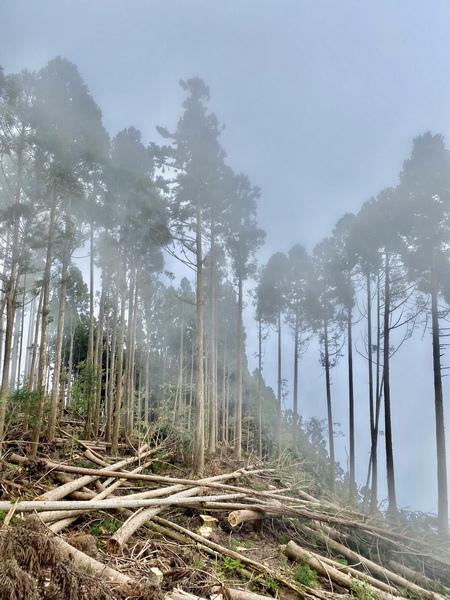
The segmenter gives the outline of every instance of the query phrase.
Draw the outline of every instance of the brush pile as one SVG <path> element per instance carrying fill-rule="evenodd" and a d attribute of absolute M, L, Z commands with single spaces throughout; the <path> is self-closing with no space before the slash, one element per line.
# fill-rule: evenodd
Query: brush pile
<path fill-rule="evenodd" d="M 71 440 L 70 453 L 65 439 L 60 441 L 61 448 L 48 448 L 47 456 L 31 461 L 7 448 L 0 465 L 0 600 L 108 600 L 112 599 L 173 600 L 258 600 L 275 597 L 286 600 L 297 598 L 315 599 L 354 598 L 361 600 L 408 598 L 439 600 L 450 597 L 450 552 L 448 542 L 437 535 L 432 517 L 395 515 L 372 517 L 319 497 L 313 483 L 302 475 L 301 465 L 287 466 L 255 462 L 239 466 L 223 455 L 208 461 L 208 476 L 192 480 L 181 467 L 172 465 L 170 444 L 124 449 L 124 458 L 110 461 L 105 444 Z"/>

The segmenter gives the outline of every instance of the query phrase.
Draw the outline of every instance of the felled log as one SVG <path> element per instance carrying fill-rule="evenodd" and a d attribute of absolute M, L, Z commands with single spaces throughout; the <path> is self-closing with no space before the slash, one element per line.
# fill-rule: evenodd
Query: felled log
<path fill-rule="evenodd" d="M 149 520 L 163 510 L 163 507 L 156 508 L 154 507 L 137 513 L 128 519 L 115 533 L 108 542 L 109 549 L 113 552 L 118 552 L 125 544 L 134 532 L 144 525 Z M 181 491 L 171 496 L 171 498 L 188 498 L 201 493 L 204 484 L 232 479 L 238 477 L 243 473 L 240 471 L 197 480 L 198 485 L 189 489 Z"/>
<path fill-rule="evenodd" d="M 273 597 L 265 596 L 246 590 L 231 588 L 227 586 L 219 587 L 212 591 L 216 593 L 220 593 L 223 588 L 225 592 L 223 597 L 232 600 L 273 600 Z"/>
<path fill-rule="evenodd" d="M 245 509 L 241 509 L 232 511 L 228 516 L 228 521 L 232 527 L 235 527 L 243 522 L 260 520 L 266 518 L 267 514 L 265 512 Z"/>
<path fill-rule="evenodd" d="M 438 582 L 432 580 L 425 575 L 403 565 L 393 560 L 389 560 L 387 564 L 390 570 L 397 573 L 412 582 L 422 587 L 433 589 Z M 450 596 L 450 589 L 445 588 L 445 592 L 449 598 Z M 439 581 L 439 586 L 444 592 L 444 585 Z"/>
<path fill-rule="evenodd" d="M 74 480 L 45 493 L 45 499 L 50 500 L 58 500 L 98 479 L 100 477 L 107 477 L 111 475 L 117 475 L 114 471 L 118 470 L 146 457 L 152 450 L 141 450 L 139 454 L 111 465 L 106 469 L 98 469 L 100 470 L 89 469 L 89 474 L 85 476 Z M 23 464 L 27 462 L 27 459 L 13 453 L 7 460 L 15 464 Z M 51 461 L 45 461 L 49 469 L 57 468 L 58 464 Z M 61 469 L 66 472 L 68 470 Z"/>
<path fill-rule="evenodd" d="M 131 536 L 149 520 L 160 512 L 165 506 L 161 506 L 159 507 L 155 507 L 135 513 L 122 525 L 108 541 L 108 548 L 111 552 L 116 553 L 121 550 Z M 170 497 L 173 500 L 182 500 L 196 495 L 200 492 L 201 488 L 197 487 L 179 492 Z"/>
<path fill-rule="evenodd" d="M 124 498 L 118 497 L 113 499 L 96 501 L 66 501 L 62 500 L 58 501 L 22 501 L 17 503 L 17 512 L 43 512 L 49 510 L 60 510 L 75 511 L 82 510 L 86 511 L 97 510 L 113 510 L 119 508 L 136 508 L 155 506 L 161 506 L 180 505 L 187 504 L 191 505 L 200 504 L 207 499 L 216 500 L 235 499 L 243 496 L 240 494 L 225 494 L 217 496 L 200 496 L 196 498 L 176 498 L 172 497 L 159 499 L 135 499 L 128 497 Z M 11 502 L 5 501 L 0 501 L 0 511 L 7 511 L 11 506 Z"/>
<path fill-rule="evenodd" d="M 81 569 L 91 574 L 94 574 L 103 580 L 113 583 L 124 585 L 134 583 L 132 578 L 116 570 L 111 568 L 90 556 L 77 549 L 60 537 L 55 536 L 52 541 L 57 547 L 59 551 L 64 558 L 70 558 Z"/>
<path fill-rule="evenodd" d="M 73 511 L 52 511 L 40 514 L 40 519 L 45 522 L 54 521 L 50 527 L 51 530 L 55 532 L 60 532 L 71 524 L 81 515 L 85 513 L 85 511 L 81 511 L 74 515 Z M 122 484 L 121 480 L 119 480 L 114 482 L 103 491 L 98 494 L 93 496 L 89 501 L 100 500 L 109 496 Z M 133 472 L 137 472 L 146 467 L 146 463 L 136 468 Z"/>
<path fill-rule="evenodd" d="M 325 526 L 324 531 L 327 536 L 325 542 L 328 547 L 338 552 L 347 559 L 357 564 L 361 564 L 365 569 L 378 576 L 378 577 L 395 585 L 411 591 L 412 594 L 418 595 L 422 598 L 429 598 L 435 600 L 443 597 L 439 594 L 435 595 L 433 591 L 427 591 L 409 578 L 404 577 L 393 570 L 387 569 L 373 561 L 364 557 L 330 537 L 336 533 L 331 529 Z"/>
<path fill-rule="evenodd" d="M 296 582 L 291 581 L 277 571 L 274 570 L 267 565 L 258 562 L 241 553 L 236 552 L 206 538 L 194 532 L 156 515 L 154 519 L 157 524 L 174 530 L 195 541 L 200 548 L 206 548 L 214 552 L 219 556 L 226 556 L 239 561 L 244 565 L 256 572 L 265 575 L 269 575 L 288 588 L 294 591 L 303 598 L 310 599 L 329 600 L 329 596 L 319 590 L 314 590 Z"/>
<path fill-rule="evenodd" d="M 307 549 L 301 547 L 291 540 L 285 547 L 284 552 L 287 557 L 297 561 L 305 562 L 310 568 L 329 580 L 331 584 L 335 584 L 352 591 L 356 579 L 349 574 L 345 573 L 331 565 L 320 556 Z M 395 595 L 392 593 L 386 593 L 366 583 L 368 591 L 383 600 L 391 600 L 395 597 L 403 597 L 399 594 Z"/>

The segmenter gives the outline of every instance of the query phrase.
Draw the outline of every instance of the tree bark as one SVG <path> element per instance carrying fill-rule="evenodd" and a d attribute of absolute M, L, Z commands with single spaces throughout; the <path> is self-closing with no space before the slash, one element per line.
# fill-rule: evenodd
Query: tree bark
<path fill-rule="evenodd" d="M 397 511 L 394 464 L 391 413 L 390 380 L 390 257 L 387 251 L 385 253 L 385 265 L 384 310 L 383 335 L 383 369 L 384 391 L 385 428 L 386 461 L 388 496 L 388 509 L 391 511 Z"/>
<path fill-rule="evenodd" d="M 234 456 L 236 460 L 241 460 L 242 456 L 242 422 L 243 400 L 243 383 L 242 379 L 243 361 L 243 324 L 242 320 L 243 302 L 243 283 L 241 273 L 238 276 L 238 290 L 237 313 L 237 321 L 236 376 L 236 392 L 235 415 L 234 450 Z"/>
<path fill-rule="evenodd" d="M 444 410 L 441 369 L 441 353 L 439 323 L 438 300 L 438 291 L 436 267 L 436 258 L 433 253 L 431 273 L 431 302 L 432 324 L 433 365 L 434 381 L 435 405 L 436 440 L 437 456 L 438 509 L 438 527 L 439 531 L 442 535 L 447 537 L 449 533 L 448 493 L 447 474 L 446 447 L 444 417 Z"/>
<path fill-rule="evenodd" d="M 196 418 L 195 427 L 194 452 L 193 459 L 193 471 L 194 475 L 201 475 L 204 469 L 205 449 L 205 420 L 204 397 L 204 310 L 203 283 L 203 260 L 202 237 L 202 218 L 200 200 L 197 198 L 196 207 L 196 344 L 196 390 L 195 413 Z"/>

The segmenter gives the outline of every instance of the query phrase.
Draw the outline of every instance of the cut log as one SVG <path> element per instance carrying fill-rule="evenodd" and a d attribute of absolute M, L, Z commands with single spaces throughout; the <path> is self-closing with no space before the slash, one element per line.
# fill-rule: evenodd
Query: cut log
<path fill-rule="evenodd" d="M 167 504 L 159 507 L 155 507 L 135 513 L 126 521 L 108 541 L 108 549 L 115 554 L 121 550 L 131 536 L 150 519 L 158 514 Z M 179 492 L 168 498 L 165 500 L 182 500 L 197 495 L 201 490 L 201 488 L 193 488 Z"/>
<path fill-rule="evenodd" d="M 90 469 L 90 474 L 67 483 L 45 493 L 45 500 L 58 500 L 77 490 L 86 485 L 95 481 L 100 477 L 107 477 L 111 475 L 116 475 L 115 471 L 134 463 L 138 460 L 141 460 L 153 451 L 149 450 L 145 450 L 144 452 L 140 452 L 138 455 L 118 462 L 108 467 L 106 475 L 105 473 L 105 469 L 97 470 Z M 23 464 L 29 460 L 13 453 L 8 459 L 11 462 L 17 464 Z M 49 469 L 55 468 L 55 464 L 50 461 L 46 461 Z"/>
<path fill-rule="evenodd" d="M 134 583 L 132 578 L 109 567 L 99 561 L 75 548 L 63 539 L 59 537 L 54 537 L 53 542 L 56 546 L 61 554 L 65 558 L 71 558 L 76 565 L 82 570 L 95 575 L 105 581 L 112 583 L 124 585 Z"/>
<path fill-rule="evenodd" d="M 331 538 L 331 534 L 336 534 L 333 530 L 327 527 L 322 526 L 327 536 L 326 543 L 329 547 L 338 552 L 347 559 L 355 563 L 360 564 L 366 569 L 377 576 L 381 579 L 397 586 L 408 590 L 413 594 L 417 594 L 422 598 L 429 598 L 435 600 L 440 600 L 442 596 L 431 591 L 427 591 L 415 583 L 393 571 L 387 569 L 375 562 L 370 560 L 351 550 L 344 545 Z"/>
<path fill-rule="evenodd" d="M 346 589 L 350 590 L 354 589 L 354 586 L 357 579 L 326 563 L 321 556 L 317 555 L 309 550 L 301 547 L 291 540 L 285 547 L 285 555 L 294 560 L 304 562 L 313 570 L 323 577 L 329 580 L 331 585 L 335 584 Z M 403 597 L 399 594 L 396 596 L 391 593 L 388 594 L 366 583 L 368 592 L 383 600 L 391 600 L 396 597 Z"/>
<path fill-rule="evenodd" d="M 273 597 L 265 596 L 246 590 L 242 590 L 228 587 L 229 586 L 218 587 L 213 591 L 217 594 L 221 594 L 221 590 L 224 590 L 223 598 L 228 598 L 231 600 L 273 600 Z"/>
<path fill-rule="evenodd" d="M 40 513 L 40 519 L 45 522 L 54 521 L 50 528 L 53 532 L 60 532 L 74 522 L 80 515 L 85 514 L 85 511 L 81 511 L 74 515 L 72 511 L 50 511 L 49 513 Z M 109 496 L 123 483 L 119 480 L 114 482 L 99 494 L 93 497 L 90 501 L 96 500 L 100 500 Z M 136 472 L 145 468 L 147 464 L 141 466 L 136 468 L 133 472 Z"/>
<path fill-rule="evenodd" d="M 161 512 L 163 507 L 152 508 L 139 512 L 126 521 L 118 531 L 112 536 L 108 542 L 109 549 L 113 552 L 118 552 L 125 544 L 132 535 L 149 520 Z M 201 493 L 204 484 L 232 479 L 240 476 L 241 471 L 225 474 L 199 480 L 197 486 L 193 488 L 181 491 L 171 496 L 171 498 L 188 498 Z"/>
<path fill-rule="evenodd" d="M 22 501 L 17 503 L 17 512 L 43 512 L 49 510 L 62 510 L 73 511 L 83 510 L 87 511 L 96 510 L 113 510 L 119 508 L 137 508 L 154 506 L 187 505 L 201 504 L 208 499 L 221 501 L 221 500 L 242 498 L 242 494 L 226 494 L 217 496 L 200 496 L 196 498 L 176 498 L 172 497 L 159 499 L 150 499 L 116 498 L 107 500 L 77 501 Z M 5 501 L 0 501 L 0 511 L 8 511 L 11 506 L 11 502 Z"/>
<path fill-rule="evenodd" d="M 267 516 L 265 512 L 245 509 L 232 511 L 228 516 L 228 521 L 231 526 L 235 527 L 243 522 L 250 521 L 254 521 L 263 519 Z"/>
<path fill-rule="evenodd" d="M 83 475 L 92 475 L 92 482 L 100 477 L 110 477 L 141 481 L 148 481 L 156 483 L 173 484 L 180 484 L 184 486 L 196 486 L 200 482 L 197 480 L 177 478 L 143 474 L 134 474 L 113 470 L 113 465 L 107 469 L 93 469 L 62 464 L 46 460 L 45 462 L 50 471 L 52 470 Z M 271 494 L 254 490 L 215 482 L 204 483 L 205 486 L 219 489 L 224 491 L 237 492 L 242 496 L 244 491 L 248 495 L 252 495 L 263 496 L 271 498 Z M 257 473 L 270 471 L 273 469 L 265 469 L 253 470 L 244 468 L 236 472 L 236 477 L 245 475 L 249 476 Z M 13 463 L 21 464 L 25 463 L 29 460 L 13 453 L 9 459 Z M 147 456 L 155 451 L 154 449 L 141 454 L 140 458 Z"/>
<path fill-rule="evenodd" d="M 236 552 L 227 548 L 174 523 L 155 515 L 154 519 L 158 525 L 172 529 L 193 540 L 202 547 L 207 548 L 217 553 L 218 556 L 227 556 L 233 559 L 238 560 L 244 565 L 249 567 L 256 572 L 265 575 L 269 575 L 288 588 L 294 591 L 303 598 L 312 599 L 329 600 L 329 596 L 319 590 L 315 590 L 296 582 L 291 581 L 278 572 L 274 570 L 267 565 L 256 561 L 241 553 Z"/>

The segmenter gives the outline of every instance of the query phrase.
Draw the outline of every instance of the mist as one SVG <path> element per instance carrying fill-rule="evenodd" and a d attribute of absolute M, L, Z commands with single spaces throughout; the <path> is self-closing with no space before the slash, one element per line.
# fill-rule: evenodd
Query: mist
<path fill-rule="evenodd" d="M 366 272 L 370 263 L 373 336 L 384 317 L 386 263 L 399 270 L 391 280 L 390 339 L 372 342 L 383 353 L 383 342 L 393 346 L 389 361 L 393 452 L 398 506 L 410 510 L 438 512 L 431 284 L 436 274 L 444 409 L 448 395 L 446 334 L 448 305 L 448 153 L 450 81 L 447 57 L 450 9 L 441 2 L 392 6 L 386 2 L 315 3 L 215 2 L 134 2 L 133 11 L 122 1 L 65 3 L 20 1 L 0 6 L 5 31 L 0 42 L 2 132 L 1 137 L 2 270 L 16 293 L 10 325 L 11 346 L 3 392 L 27 380 L 68 396 L 83 374 L 79 364 L 95 355 L 102 368 L 118 369 L 108 353 L 122 336 L 125 406 L 137 393 L 139 408 L 124 426 L 132 428 L 135 417 L 171 419 L 180 409 L 192 427 L 197 285 L 200 271 L 203 277 L 206 374 L 212 360 L 218 365 L 213 379 L 219 401 L 218 436 L 233 441 L 237 399 L 241 393 L 243 419 L 250 416 L 258 429 L 258 284 L 272 256 L 302 245 L 316 274 L 301 293 L 306 307 L 301 317 L 307 343 L 298 358 L 298 417 L 324 419 L 322 433 L 328 448 L 326 379 L 324 363 L 324 309 L 336 336 L 337 360 L 330 370 L 336 460 L 346 474 L 350 467 L 348 356 L 342 257 L 319 254 L 322 242 L 336 239 L 335 227 L 344 214 L 354 214 L 356 227 L 348 232 L 347 258 L 351 263 L 356 485 L 365 487 L 370 455 Z M 280 303 L 282 373 L 278 372 L 277 308 L 260 309 L 266 335 L 262 348 L 265 414 L 261 424 L 269 429 L 279 410 L 292 411 L 294 398 L 293 298 L 300 286 L 289 275 L 267 302 Z M 192 153 L 201 158 L 202 257 L 196 256 L 198 216 L 189 163 Z M 379 506 L 387 508 L 384 407 L 382 403 L 378 436 Z M 432 240 L 438 261 L 435 274 L 430 268 L 427 240 Z M 196 97 L 200 117 L 191 121 L 185 103 Z M 49 323 L 38 321 L 43 302 L 49 305 Z M 49 353 L 40 376 L 38 349 Z M 192 80 L 202 81 L 208 92 L 190 87 Z M 4 288 L 4 331 L 7 325 L 7 294 Z M 211 331 L 213 305 L 219 318 Z M 247 444 L 257 451 L 257 433 Z M 277 434 L 270 432 L 270 452 Z M 239 374 L 239 351 L 245 352 Z M 288 426 L 284 443 L 291 444 Z M 387 202 L 386 189 L 395 190 Z"/>

